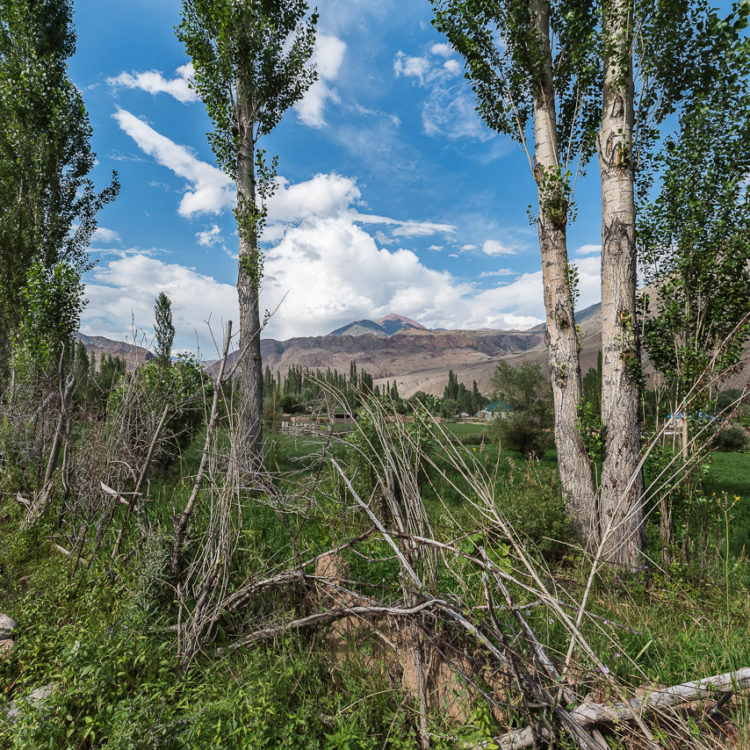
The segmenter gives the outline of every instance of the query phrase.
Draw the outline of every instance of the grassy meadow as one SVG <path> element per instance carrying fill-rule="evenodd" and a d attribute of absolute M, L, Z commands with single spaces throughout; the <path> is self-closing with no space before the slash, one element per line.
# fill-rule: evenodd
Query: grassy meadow
<path fill-rule="evenodd" d="M 7 493 L 0 506 L 0 608 L 20 622 L 14 650 L 0 662 L 0 703 L 45 684 L 56 686 L 42 714 L 26 708 L 12 724 L 0 712 L 0 745 L 10 748 L 415 748 L 421 746 L 417 700 L 401 687 L 399 667 L 372 635 L 351 631 L 332 646 L 331 629 L 284 631 L 237 648 L 237 636 L 310 611 L 312 592 L 303 583 L 270 589 L 248 601 L 246 609 L 220 618 L 194 658 L 182 668 L 175 642 L 175 596 L 169 576 L 169 547 L 172 522 L 189 497 L 202 452 L 203 435 L 199 433 L 174 466 L 151 479 L 144 520 L 126 531 L 131 556 L 95 555 L 95 537 L 83 545 L 78 562 L 54 548 L 55 515 L 28 531 L 18 532 L 24 509 Z M 716 505 L 704 549 L 687 549 L 691 557 L 663 556 L 653 529 L 649 532 L 648 568 L 637 574 L 602 568 L 593 580 L 580 630 L 607 673 L 577 648 L 573 653 L 577 683 L 605 700 L 614 688 L 633 690 L 642 685 L 666 685 L 750 666 L 750 566 L 744 550 L 750 512 L 750 454 L 714 454 L 700 491 L 740 499 L 728 516 Z M 477 622 L 487 625 L 480 574 L 469 561 L 483 552 L 520 580 L 511 592 L 543 646 L 558 663 L 564 663 L 571 638 L 556 609 L 536 603 L 514 545 L 474 499 L 474 493 L 489 492 L 499 518 L 508 522 L 546 590 L 554 591 L 572 616 L 585 593 L 590 567 L 561 508 L 554 453 L 540 461 L 498 451 L 483 425 L 445 424 L 426 444 L 428 459 L 418 476 L 431 537 L 453 549 L 431 574 L 434 589 L 477 612 Z M 267 434 L 266 464 L 275 486 L 253 490 L 244 497 L 232 557 L 231 581 L 240 582 L 271 576 L 288 568 L 289 560 L 307 560 L 367 532 L 371 524 L 331 467 L 331 458 L 344 466 L 359 466 L 350 440 Z M 340 550 L 350 588 L 394 605 L 401 599 L 399 564 L 381 535 L 373 535 Z M 525 724 L 523 705 L 510 702 L 491 713 L 475 699 L 457 721 L 434 707 L 427 716 L 432 748 L 473 747 L 498 731 L 500 712 L 507 727 Z M 695 720 L 688 730 L 656 726 L 676 748 L 689 730 L 706 741 L 722 733 Z M 730 703 L 726 715 L 747 742 L 748 707 L 739 700 Z M 459 633 L 445 625 L 438 627 L 441 644 L 456 641 Z M 355 469 L 350 475 L 355 490 L 367 492 L 365 477 Z M 108 549 L 119 526 L 114 523 L 99 546 Z M 493 678 L 478 669 L 475 678 L 488 690 Z M 428 556 L 417 557 L 414 564 L 427 576 Z M 206 505 L 197 520 L 202 529 L 211 521 Z M 140 547 L 138 538 L 145 523 L 152 532 Z M 200 547 L 200 534 L 191 536 L 190 554 Z M 228 448 L 226 437 L 218 439 L 217 450 Z M 115 508 L 115 522 L 125 509 Z"/>

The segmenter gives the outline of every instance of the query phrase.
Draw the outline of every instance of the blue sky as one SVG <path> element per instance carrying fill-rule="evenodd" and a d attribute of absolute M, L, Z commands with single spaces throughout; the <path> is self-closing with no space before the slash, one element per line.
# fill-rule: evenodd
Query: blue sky
<path fill-rule="evenodd" d="M 524 152 L 508 138 L 491 133 L 474 113 L 474 99 L 458 58 L 430 24 L 430 7 L 420 0 L 321 0 L 317 59 L 320 81 L 261 145 L 279 156 L 280 188 L 271 205 L 261 306 L 275 312 L 264 335 L 278 339 L 324 334 L 352 320 L 400 312 L 432 328 L 528 328 L 544 319 L 537 232 L 528 223 L 527 207 L 535 202 L 535 191 Z M 99 265 L 86 277 L 89 303 L 82 320 L 82 332 L 132 340 L 133 327 L 151 335 L 153 297 L 163 290 L 173 299 L 177 349 L 196 349 L 213 356 L 209 324 L 217 335 L 222 321 L 237 320 L 235 291 L 237 239 L 232 213 L 234 186 L 216 167 L 205 136 L 211 124 L 188 86 L 189 61 L 172 30 L 179 21 L 180 0 L 75 0 L 78 50 L 69 67 L 89 110 L 98 162 L 94 177 L 101 187 L 115 168 L 123 186 L 117 202 L 103 209 L 91 252 Z M 569 231 L 569 248 L 581 275 L 581 307 L 599 300 L 600 197 L 595 162 L 577 188 L 578 219 Z"/>

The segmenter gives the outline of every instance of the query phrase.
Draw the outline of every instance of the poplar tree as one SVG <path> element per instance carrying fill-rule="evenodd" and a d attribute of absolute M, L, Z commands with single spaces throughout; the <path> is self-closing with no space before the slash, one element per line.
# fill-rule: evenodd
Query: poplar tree
<path fill-rule="evenodd" d="M 261 462 L 263 377 L 260 347 L 261 321 L 259 309 L 259 296 L 263 267 L 260 239 L 266 221 L 266 203 L 274 188 L 277 159 L 267 160 L 264 151 L 258 148 L 259 139 L 273 130 L 289 107 L 302 98 L 317 76 L 310 62 L 314 47 L 317 13 L 309 14 L 306 0 L 183 0 L 181 23 L 176 31 L 195 67 L 194 87 L 206 106 L 214 127 L 208 138 L 220 166 L 235 181 L 237 194 L 236 218 L 239 235 L 238 292 L 240 316 L 240 355 L 239 376 L 240 392 L 239 437 L 247 468 L 257 468 Z"/>
<path fill-rule="evenodd" d="M 36 261 L 44 271 L 43 275 L 52 278 L 61 266 L 65 274 L 75 273 L 79 275 L 92 266 L 85 251 L 97 226 L 96 215 L 101 208 L 116 197 L 119 187 L 115 172 L 110 186 L 100 192 L 96 191 L 89 176 L 96 158 L 90 146 L 91 128 L 81 94 L 69 78 L 67 62 L 75 51 L 76 39 L 72 23 L 72 6 L 70 0 L 0 0 L 0 200 L 0 361 L 7 360 L 9 342 L 27 311 L 25 307 L 27 280 Z M 76 300 L 70 304 L 77 304 L 78 286 L 74 284 Z M 33 278 L 38 281 L 41 271 L 37 269 Z"/>
<path fill-rule="evenodd" d="M 466 61 L 466 74 L 478 98 L 478 110 L 490 128 L 514 137 L 525 149 L 537 187 L 538 205 L 537 223 L 542 261 L 549 365 L 552 378 L 559 471 L 567 508 L 590 550 L 601 545 L 605 560 L 636 568 L 643 545 L 642 480 L 640 469 L 640 354 L 636 322 L 635 182 L 638 169 L 657 139 L 660 124 L 688 89 L 697 84 L 694 61 L 713 51 L 710 30 L 705 26 L 706 2 L 700 0 L 431 0 L 436 12 L 434 23 Z M 568 261 L 566 227 L 575 214 L 572 172 L 580 173 L 594 153 L 598 153 L 602 186 L 602 422 L 606 437 L 601 486 L 596 488 L 591 462 L 578 427 L 582 392 L 579 349 L 574 313 L 576 273 Z"/>
<path fill-rule="evenodd" d="M 515 138 L 524 148 L 537 189 L 538 208 L 536 218 L 542 261 L 548 351 L 553 390 L 555 440 L 558 451 L 558 466 L 567 510 L 588 546 L 593 548 L 597 539 L 596 491 L 589 458 L 577 426 L 577 406 L 583 397 L 574 311 L 574 278 L 567 255 L 567 227 L 572 211 L 572 171 L 585 164 L 593 153 L 595 128 L 598 121 L 599 75 L 592 29 L 596 26 L 596 6 L 592 0 L 553 4 L 548 0 L 431 0 L 435 13 L 434 24 L 466 60 L 466 74 L 478 98 L 478 111 L 490 128 Z M 553 48 L 553 28 L 557 41 Z"/>
<path fill-rule="evenodd" d="M 750 166 L 750 43 L 747 32 L 750 3 L 745 2 L 729 17 L 723 18 L 713 11 L 705 21 L 715 42 L 715 52 L 696 58 L 696 75 L 701 84 L 687 97 L 680 109 L 678 129 L 664 139 L 664 146 L 654 161 L 654 171 L 661 175 L 660 191 L 642 203 L 638 218 L 638 244 L 644 275 L 651 293 L 641 295 L 645 347 L 655 368 L 664 374 L 675 409 L 695 383 L 727 370 L 738 362 L 750 334 L 750 210 L 747 182 Z M 697 395 L 691 411 L 705 410 L 709 394 Z"/>
<path fill-rule="evenodd" d="M 161 292 L 155 300 L 154 309 L 154 316 L 155 320 L 154 329 L 156 341 L 156 350 L 157 360 L 161 366 L 167 366 L 171 361 L 171 353 L 175 334 L 175 330 L 172 319 L 171 301 L 165 293 Z"/>

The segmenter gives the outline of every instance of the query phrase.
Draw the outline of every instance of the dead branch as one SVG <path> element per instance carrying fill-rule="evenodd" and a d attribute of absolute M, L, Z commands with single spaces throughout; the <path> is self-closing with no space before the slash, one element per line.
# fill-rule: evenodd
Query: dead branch
<path fill-rule="evenodd" d="M 177 583 L 180 573 L 182 552 L 188 523 L 197 501 L 201 489 L 209 458 L 211 445 L 218 418 L 219 410 L 218 406 L 231 339 L 232 321 L 228 321 L 222 357 L 214 391 L 210 418 L 208 422 L 204 446 L 198 471 L 195 478 L 191 494 L 183 512 L 175 525 L 171 559 L 171 572 L 173 580 Z"/>
<path fill-rule="evenodd" d="M 231 646 L 232 650 L 291 631 L 295 631 L 330 623 L 340 619 L 355 616 L 362 618 L 405 617 L 410 617 L 431 608 L 438 607 L 444 603 L 440 600 L 432 599 L 413 607 L 407 608 L 383 606 L 363 606 L 343 607 L 320 612 L 298 619 L 273 625 L 253 632 L 246 636 L 238 643 Z"/>
<path fill-rule="evenodd" d="M 60 371 L 61 393 L 61 408 L 58 418 L 52 445 L 40 494 L 33 502 L 22 523 L 22 528 L 28 528 L 34 525 L 43 515 L 50 501 L 52 492 L 52 479 L 58 460 L 63 438 L 67 431 L 67 424 L 68 416 L 76 383 L 75 376 L 69 375 L 63 387 L 62 382 L 62 354 L 61 356 Z"/>
<path fill-rule="evenodd" d="M 117 558 L 128 521 L 136 503 L 142 486 L 148 474 L 155 449 L 168 418 L 170 406 L 168 399 L 162 414 L 149 446 L 146 457 L 139 473 L 133 492 L 133 503 L 125 503 L 127 506 L 127 510 L 122 522 L 111 556 L 112 561 Z"/>
<path fill-rule="evenodd" d="M 585 702 L 569 713 L 581 727 L 590 727 L 596 725 L 610 725 L 631 720 L 634 713 L 638 715 L 673 708 L 690 701 L 728 692 L 744 692 L 750 689 L 750 668 L 744 668 L 734 672 L 730 672 L 666 688 L 656 688 L 646 696 L 633 698 L 627 701 L 627 705 L 620 702 L 605 704 Z M 517 750 L 533 746 L 538 739 L 549 739 L 549 734 L 543 726 L 536 725 L 513 731 L 494 739 L 492 743 L 502 750 Z M 465 749 L 487 747 L 480 743 L 479 745 L 465 745 Z"/>

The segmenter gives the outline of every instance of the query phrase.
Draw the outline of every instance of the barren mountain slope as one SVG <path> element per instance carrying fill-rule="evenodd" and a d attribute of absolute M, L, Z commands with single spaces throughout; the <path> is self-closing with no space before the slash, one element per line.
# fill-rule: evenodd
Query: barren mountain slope
<path fill-rule="evenodd" d="M 145 348 L 128 343 L 114 340 L 100 336 L 89 336 L 77 332 L 74 337 L 82 341 L 92 362 L 98 367 L 100 356 L 103 354 L 124 359 L 129 370 L 144 362 L 153 359 L 154 355 Z"/>
<path fill-rule="evenodd" d="M 390 336 L 331 336 L 296 338 L 283 342 L 268 339 L 261 342 L 263 362 L 275 373 L 280 372 L 284 375 L 292 365 L 313 369 L 334 369 L 346 373 L 352 360 L 356 361 L 359 368 L 369 371 L 375 378 L 388 378 L 428 369 L 437 369 L 447 376 L 448 370 L 471 363 L 493 362 L 501 355 L 523 352 L 533 348 L 543 340 L 543 334 L 536 332 L 496 331 L 444 331 L 436 332 L 408 327 Z"/>

